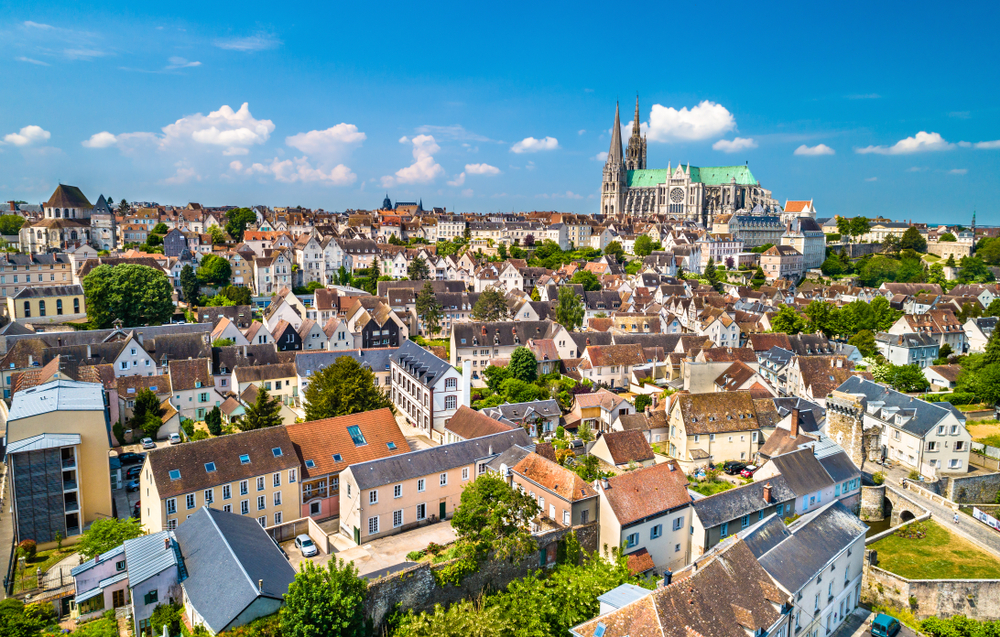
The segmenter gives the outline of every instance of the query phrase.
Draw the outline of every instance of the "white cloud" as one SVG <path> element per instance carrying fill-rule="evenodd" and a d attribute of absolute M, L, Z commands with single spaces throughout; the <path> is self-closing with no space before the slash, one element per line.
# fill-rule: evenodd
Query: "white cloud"
<path fill-rule="evenodd" d="M 281 45 L 283 41 L 267 34 L 262 33 L 251 36 L 226 38 L 217 39 L 212 43 L 217 47 L 223 49 L 244 52 L 255 52 L 275 48 Z"/>
<path fill-rule="evenodd" d="M 324 130 L 315 130 L 286 137 L 285 142 L 288 146 L 295 148 L 308 155 L 315 156 L 328 160 L 339 160 L 345 157 L 356 147 L 366 140 L 366 134 L 358 130 L 357 125 L 342 123 Z"/>
<path fill-rule="evenodd" d="M 276 126 L 269 120 L 256 120 L 250 113 L 248 103 L 244 102 L 239 110 L 234 112 L 227 104 L 206 116 L 199 113 L 182 118 L 162 129 L 164 134 L 164 145 L 177 141 L 185 141 L 190 140 L 200 144 L 222 146 L 229 150 L 229 154 L 246 154 L 234 149 L 245 149 L 252 145 L 265 143 Z"/>
<path fill-rule="evenodd" d="M 89 61 L 95 58 L 107 56 L 110 53 L 98 49 L 88 48 L 74 48 L 72 49 L 64 49 L 63 54 L 70 59 L 77 60 Z"/>
<path fill-rule="evenodd" d="M 721 139 L 714 143 L 712 149 L 728 153 L 732 153 L 744 150 L 757 148 L 757 144 L 753 138 L 748 138 L 736 137 L 732 140 Z"/>
<path fill-rule="evenodd" d="M 795 149 L 793 154 L 799 156 L 812 156 L 835 155 L 835 150 L 823 143 L 810 147 L 804 144 Z"/>
<path fill-rule="evenodd" d="M 176 185 L 188 183 L 192 180 L 201 181 L 201 177 L 198 175 L 196 170 L 183 161 L 175 163 L 176 171 L 174 175 L 163 180 L 164 184 Z"/>
<path fill-rule="evenodd" d="M 306 156 L 292 159 L 280 160 L 276 156 L 270 164 L 254 163 L 244 171 L 247 175 L 260 174 L 265 174 L 273 176 L 275 180 L 284 183 L 319 183 L 323 185 L 344 186 L 352 184 L 356 181 L 357 177 L 348 166 L 341 164 L 329 170 L 314 168 Z"/>
<path fill-rule="evenodd" d="M 168 59 L 169 64 L 166 68 L 166 70 L 172 70 L 184 68 L 188 68 L 200 66 L 202 62 L 196 61 L 189 61 L 184 58 L 178 56 L 174 56 Z"/>
<path fill-rule="evenodd" d="M 20 147 L 32 145 L 39 142 L 47 141 L 51 137 L 51 133 L 34 124 L 21 128 L 19 132 L 6 135 L 3 139 L 5 143 Z"/>
<path fill-rule="evenodd" d="M 230 169 L 234 171 L 239 172 L 243 170 L 243 163 L 237 160 L 233 160 L 229 165 Z"/>
<path fill-rule="evenodd" d="M 1000 140 L 995 140 L 993 141 L 985 141 L 974 144 L 974 147 L 978 149 L 1000 149 Z"/>
<path fill-rule="evenodd" d="M 48 63 L 27 57 L 21 56 L 14 58 L 18 61 L 41 66 L 51 66 Z"/>
<path fill-rule="evenodd" d="M 36 28 L 42 30 L 54 30 L 57 28 L 51 25 L 42 23 L 38 23 L 31 21 L 24 21 L 23 25 L 30 28 Z"/>
<path fill-rule="evenodd" d="M 927 170 L 927 168 L 925 167 L 911 167 L 906 170 L 906 172 L 922 172 Z"/>
<path fill-rule="evenodd" d="M 860 100 L 879 99 L 882 97 L 878 94 L 874 93 L 870 93 L 866 94 L 859 94 L 847 95 L 846 98 L 852 100 Z"/>
<path fill-rule="evenodd" d="M 678 109 L 655 104 L 652 107 L 648 124 L 641 124 L 640 128 L 646 133 L 649 140 L 656 142 L 687 141 L 698 141 L 721 135 L 736 128 L 735 117 L 724 106 L 706 100 L 691 108 L 685 107 Z"/>
<path fill-rule="evenodd" d="M 465 172 L 472 175 L 481 175 L 494 176 L 501 173 L 500 169 L 494 166 L 484 163 L 477 164 L 465 164 Z"/>
<path fill-rule="evenodd" d="M 404 135 L 399 141 L 404 144 L 412 142 L 414 162 L 409 166 L 398 170 L 394 176 L 383 176 L 381 182 L 384 187 L 390 187 L 397 184 L 412 184 L 433 182 L 436 178 L 444 174 L 444 169 L 434 161 L 433 155 L 440 149 L 433 136 L 421 134 L 410 139 Z"/>
<path fill-rule="evenodd" d="M 107 131 L 103 131 L 92 135 L 89 139 L 84 141 L 81 143 L 84 147 L 91 148 L 106 148 L 114 145 L 118 142 L 116 136 Z"/>
<path fill-rule="evenodd" d="M 554 150 L 559 147 L 557 138 L 552 137 L 545 137 L 541 139 L 537 139 L 533 137 L 528 137 L 512 145 L 510 151 L 518 154 Z"/>
<path fill-rule="evenodd" d="M 955 168 L 957 169 L 952 169 L 948 171 L 948 174 L 959 175 L 963 175 L 967 174 L 968 170 L 964 168 L 960 169 Z"/>
<path fill-rule="evenodd" d="M 463 185 L 465 181 L 466 174 L 467 173 L 463 172 L 458 175 L 457 174 L 453 180 L 447 182 L 447 184 L 451 186 L 458 187 Z"/>
<path fill-rule="evenodd" d="M 947 142 L 940 134 L 934 132 L 930 133 L 920 131 L 914 136 L 906 138 L 889 147 L 883 146 L 872 146 L 854 149 L 858 154 L 873 154 L 892 155 L 947 150 L 952 148 L 956 145 Z"/>
<path fill-rule="evenodd" d="M 870 178 L 865 178 L 865 181 L 868 182 L 873 182 L 877 181 L 878 178 L 876 177 L 868 177 Z"/>
<path fill-rule="evenodd" d="M 578 135 L 584 135 L 586 132 L 586 130 L 584 129 L 582 129 L 578 131 Z"/>
<path fill-rule="evenodd" d="M 605 151 L 601 151 L 596 154 L 592 159 L 596 161 L 602 162 L 606 161 L 609 153 Z"/>

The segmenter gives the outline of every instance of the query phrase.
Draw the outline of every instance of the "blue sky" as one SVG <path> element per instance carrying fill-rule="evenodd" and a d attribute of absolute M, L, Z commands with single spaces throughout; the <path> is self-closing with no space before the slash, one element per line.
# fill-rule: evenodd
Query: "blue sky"
<path fill-rule="evenodd" d="M 87 194 L 170 203 L 303 205 L 331 210 L 375 207 L 384 195 L 462 211 L 552 210 L 594 212 L 616 99 L 622 100 L 624 124 L 631 122 L 636 91 L 649 140 L 648 166 L 750 164 L 752 172 L 779 200 L 813 198 L 821 215 L 859 214 L 934 222 L 966 222 L 977 209 L 979 224 L 1000 224 L 996 193 L 1000 183 L 1000 89 L 996 81 L 998 3 L 974 3 L 943 12 L 937 2 L 889 6 L 844 2 L 828 8 L 815 3 L 658 3 L 610 6 L 606 3 L 382 4 L 368 3 L 276 4 L 19 2 L 7 0 L 0 9 L 0 74 L 6 81 L 0 100 L 0 199 L 44 200 L 59 181 L 80 186 Z"/>

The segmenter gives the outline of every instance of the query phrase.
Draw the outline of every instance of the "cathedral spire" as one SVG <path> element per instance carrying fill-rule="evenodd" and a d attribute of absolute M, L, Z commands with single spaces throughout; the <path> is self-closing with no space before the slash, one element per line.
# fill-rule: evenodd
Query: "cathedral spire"
<path fill-rule="evenodd" d="M 633 124 L 632 136 L 637 138 L 640 134 L 640 122 L 639 103 L 639 99 L 637 94 L 636 101 L 635 114 Z"/>
<path fill-rule="evenodd" d="M 609 152 L 607 160 L 608 164 L 616 163 L 620 164 L 623 160 L 623 156 L 619 107 L 616 101 L 616 110 L 614 124 Z"/>

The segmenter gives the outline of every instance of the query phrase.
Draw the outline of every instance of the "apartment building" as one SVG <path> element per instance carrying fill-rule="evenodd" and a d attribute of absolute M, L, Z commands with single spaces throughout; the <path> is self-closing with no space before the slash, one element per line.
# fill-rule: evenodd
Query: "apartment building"
<path fill-rule="evenodd" d="M 776 515 L 780 519 L 794 516 L 796 496 L 782 476 L 778 475 L 764 481 L 750 483 L 692 501 L 693 511 L 691 540 L 693 557 L 701 556 L 725 539 L 772 515 Z"/>
<path fill-rule="evenodd" d="M 444 427 L 460 406 L 470 404 L 464 389 L 468 387 L 471 380 L 471 366 L 467 366 L 469 378 L 465 378 L 448 363 L 412 341 L 406 339 L 390 357 L 392 382 L 390 396 L 394 405 L 410 424 L 422 430 L 430 437 L 435 432 L 439 440 L 444 434 Z"/>
<path fill-rule="evenodd" d="M 70 255 L 63 253 L 33 254 L 15 253 L 5 253 L 0 256 L 0 298 L 14 296 L 26 286 L 36 287 L 51 287 L 73 285 L 73 267 Z"/>
<path fill-rule="evenodd" d="M 86 316 L 84 291 L 81 285 L 71 285 L 55 286 L 27 286 L 6 299 L 7 316 L 12 320 L 21 323 L 59 323 L 77 319 Z"/>
<path fill-rule="evenodd" d="M 470 360 L 472 364 L 471 380 L 474 386 L 485 386 L 485 381 L 481 379 L 481 374 L 494 358 L 509 358 L 516 348 L 528 344 L 529 339 L 553 339 L 561 359 L 575 358 L 576 345 L 569 333 L 564 327 L 550 320 L 543 321 L 522 321 L 480 322 L 460 323 L 453 326 L 449 351 L 451 366 L 460 366 L 464 360 Z"/>
<path fill-rule="evenodd" d="M 668 418 L 669 432 L 669 455 L 680 460 L 701 463 L 712 462 L 716 464 L 730 460 L 750 461 L 763 441 L 752 396 L 749 391 L 735 391 L 694 394 L 681 394 L 670 407 Z"/>

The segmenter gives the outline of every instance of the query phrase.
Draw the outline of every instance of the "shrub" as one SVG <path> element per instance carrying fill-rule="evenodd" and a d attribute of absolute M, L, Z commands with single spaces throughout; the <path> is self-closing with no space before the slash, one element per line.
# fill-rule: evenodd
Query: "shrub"
<path fill-rule="evenodd" d="M 923 539 L 926 535 L 926 525 L 922 522 L 913 522 L 904 526 L 903 526 L 896 531 L 895 535 L 902 538 L 913 539 Z"/>
<path fill-rule="evenodd" d="M 427 545 L 426 549 L 426 553 L 436 555 L 443 551 L 445 547 L 436 543 L 432 542 Z"/>
<path fill-rule="evenodd" d="M 872 476 L 872 480 L 875 485 L 880 485 L 884 484 L 885 480 L 885 474 L 882 472 L 875 472 Z"/>
<path fill-rule="evenodd" d="M 37 545 L 35 541 L 30 539 L 22 540 L 18 545 L 18 548 L 21 554 L 27 559 L 31 559 L 36 555 L 37 549 Z"/>
<path fill-rule="evenodd" d="M 417 561 L 421 559 L 425 554 L 425 552 L 421 550 L 417 551 L 412 551 L 407 553 L 406 557 L 408 561 Z"/>
<path fill-rule="evenodd" d="M 920 473 L 916 470 L 911 470 L 908 475 L 908 479 L 916 481 L 920 481 Z"/>

